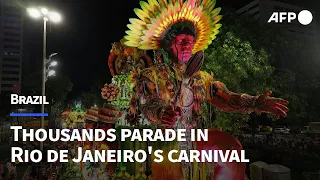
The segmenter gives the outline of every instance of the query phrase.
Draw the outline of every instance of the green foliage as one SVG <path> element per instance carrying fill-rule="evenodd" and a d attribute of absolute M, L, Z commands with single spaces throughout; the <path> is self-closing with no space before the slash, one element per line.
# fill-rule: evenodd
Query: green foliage
<path fill-rule="evenodd" d="M 48 95 L 52 100 L 53 103 L 60 101 L 64 101 L 66 98 L 68 94 L 72 89 L 73 85 L 69 77 L 61 75 L 53 78 L 50 78 L 46 84 L 46 91 Z"/>
<path fill-rule="evenodd" d="M 101 91 L 100 87 L 95 86 L 91 86 L 90 92 L 83 92 L 81 96 L 82 102 L 85 108 L 90 108 L 92 106 L 97 105 L 98 107 L 102 107 L 105 102 L 105 101 L 101 96 Z M 104 85 L 100 86 L 103 87 L 103 86 Z"/>
<path fill-rule="evenodd" d="M 49 126 L 53 126 L 56 121 L 56 118 L 60 116 L 64 109 L 65 105 L 65 103 L 68 93 L 72 90 L 73 84 L 67 76 L 60 75 L 50 79 L 47 83 L 47 88 L 46 92 L 47 92 L 48 99 L 50 102 L 49 115 L 50 113 L 50 121 Z"/>
<path fill-rule="evenodd" d="M 266 85 L 270 75 L 273 73 L 274 69 L 269 62 L 269 57 L 267 52 L 263 49 L 255 50 L 251 47 L 250 43 L 246 41 L 243 41 L 232 32 L 226 32 L 225 34 L 221 34 L 217 39 L 214 44 L 210 49 L 205 52 L 205 61 L 204 70 L 214 73 L 217 79 L 227 84 L 227 87 L 233 90 L 238 92 L 257 93 L 257 92 L 262 93 L 270 88 L 266 86 Z"/>
<path fill-rule="evenodd" d="M 270 65 L 268 53 L 263 49 L 254 50 L 249 42 L 241 40 L 234 32 L 222 30 L 220 35 L 209 49 L 205 53 L 205 63 L 203 70 L 214 73 L 217 80 L 224 82 L 231 91 L 253 94 L 261 94 L 271 88 L 268 85 L 270 81 L 270 77 L 274 71 L 274 67 Z M 213 124 L 208 124 L 205 126 L 216 126 L 225 130 L 235 132 L 241 128 L 246 126 L 248 115 L 244 115 L 236 113 L 228 113 L 215 110 L 214 109 L 216 118 Z"/>
<path fill-rule="evenodd" d="M 228 12 L 224 15 L 222 28 L 216 39 L 213 43 L 205 52 L 205 63 L 202 70 L 214 73 L 217 80 L 224 82 L 230 91 L 241 93 L 247 93 L 253 95 L 261 94 L 268 90 L 272 90 L 274 96 L 289 100 L 289 108 L 290 110 L 288 119 L 291 125 L 302 125 L 309 121 L 319 118 L 319 114 L 315 109 L 320 108 L 318 104 L 320 96 L 316 100 L 317 93 L 319 89 L 320 79 L 314 70 L 318 68 L 311 58 L 308 44 L 308 40 L 304 39 L 293 38 L 285 35 L 281 30 L 266 26 L 261 26 L 251 19 L 241 18 L 236 14 Z M 235 113 L 228 113 L 219 111 L 214 108 L 215 116 L 214 121 L 209 123 L 205 122 L 207 127 L 215 126 L 235 133 L 239 132 L 239 128 L 246 126 L 248 116 Z M 308 59 L 302 63 L 301 59 Z M 283 59 L 289 62 L 282 62 Z"/>
<path fill-rule="evenodd" d="M 95 100 L 94 102 L 95 97 L 94 99 L 94 94 L 93 94 L 89 92 L 83 92 L 81 96 L 82 102 L 85 108 L 90 108 L 90 107 L 95 105 Z"/>

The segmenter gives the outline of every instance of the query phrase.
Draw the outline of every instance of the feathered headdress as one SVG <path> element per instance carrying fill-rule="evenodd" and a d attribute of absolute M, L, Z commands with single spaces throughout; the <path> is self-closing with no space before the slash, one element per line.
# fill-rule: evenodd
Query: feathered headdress
<path fill-rule="evenodd" d="M 193 24 L 196 37 L 196 41 L 193 49 L 193 53 L 206 49 L 216 37 L 222 24 L 217 24 L 223 16 L 219 15 L 221 8 L 214 8 L 217 0 L 168 0 L 148 0 L 148 2 L 140 1 L 141 9 L 136 8 L 134 11 L 139 18 L 132 18 L 129 20 L 131 24 L 127 25 L 130 30 L 126 31 L 127 36 L 123 37 L 127 40 L 124 44 L 131 47 L 136 47 L 140 49 L 148 50 L 153 49 L 158 49 L 161 41 L 166 35 L 170 28 L 174 28 L 175 24 L 187 22 Z"/>

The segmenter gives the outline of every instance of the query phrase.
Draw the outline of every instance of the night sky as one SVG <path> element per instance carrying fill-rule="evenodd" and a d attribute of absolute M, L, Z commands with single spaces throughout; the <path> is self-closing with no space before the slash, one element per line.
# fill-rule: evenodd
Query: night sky
<path fill-rule="evenodd" d="M 107 64 L 107 60 L 112 43 L 120 40 L 124 35 L 129 18 L 136 17 L 132 9 L 139 7 L 139 0 L 59 0 L 43 0 L 41 1 L 35 1 L 29 4 L 43 5 L 49 9 L 57 9 L 63 16 L 63 21 L 59 24 L 52 24 L 48 26 L 47 47 L 48 45 L 47 54 L 55 52 L 59 53 L 58 59 L 60 64 L 57 68 L 58 73 L 68 75 L 73 83 L 73 90 L 71 94 L 72 97 L 76 96 L 83 91 L 89 91 L 90 85 L 99 80 L 106 83 L 111 81 L 111 76 Z M 35 67 L 40 64 L 42 55 L 42 21 L 26 18 L 24 31 L 25 41 L 24 50 L 30 59 L 31 64 Z M 252 0 L 250 0 L 217 0 L 217 6 L 238 9 Z M 283 1 L 303 6 L 307 8 L 319 7 L 319 0 L 306 0 L 302 1 L 292 0 Z"/>

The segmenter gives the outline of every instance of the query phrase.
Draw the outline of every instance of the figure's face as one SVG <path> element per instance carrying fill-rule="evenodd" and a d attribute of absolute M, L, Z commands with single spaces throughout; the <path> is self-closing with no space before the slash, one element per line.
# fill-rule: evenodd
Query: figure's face
<path fill-rule="evenodd" d="M 172 39 L 172 48 L 173 52 L 178 60 L 183 63 L 186 63 L 191 58 L 192 54 L 192 50 L 194 46 L 195 40 L 194 36 L 185 34 L 181 34 Z"/>

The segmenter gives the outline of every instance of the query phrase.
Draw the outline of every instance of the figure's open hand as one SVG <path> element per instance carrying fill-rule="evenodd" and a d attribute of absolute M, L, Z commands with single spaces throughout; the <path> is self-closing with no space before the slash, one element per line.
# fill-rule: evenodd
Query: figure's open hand
<path fill-rule="evenodd" d="M 163 113 L 160 119 L 162 124 L 167 128 L 171 128 L 173 127 L 175 123 L 181 115 L 181 111 L 180 107 L 177 107 L 169 106 L 164 108 Z"/>
<path fill-rule="evenodd" d="M 257 109 L 259 113 L 269 113 L 274 115 L 278 118 L 280 118 L 280 116 L 285 117 L 287 117 L 287 113 L 289 109 L 288 110 L 287 106 L 289 102 L 286 100 L 282 100 L 284 99 L 270 97 L 270 96 L 272 93 L 271 91 L 267 91 L 265 94 L 261 95 L 257 98 L 256 103 L 258 107 L 258 109 Z"/>

